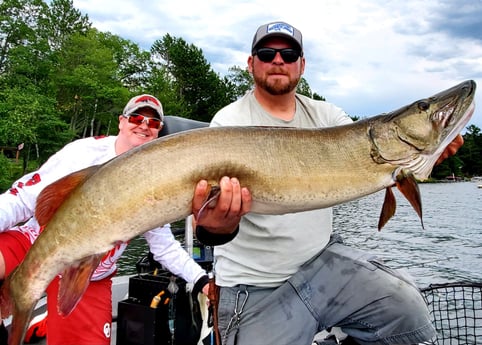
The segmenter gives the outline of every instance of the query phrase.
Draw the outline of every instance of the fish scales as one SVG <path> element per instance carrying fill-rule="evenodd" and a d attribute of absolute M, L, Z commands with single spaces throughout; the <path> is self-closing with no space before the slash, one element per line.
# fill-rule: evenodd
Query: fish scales
<path fill-rule="evenodd" d="M 199 180 L 204 179 L 215 186 L 222 176 L 234 176 L 251 191 L 253 199 L 251 213 L 280 214 L 327 207 L 362 197 L 392 186 L 409 172 L 419 179 L 427 179 L 435 162 L 445 147 L 463 128 L 474 111 L 475 82 L 467 81 L 429 98 L 421 100 L 393 112 L 358 121 L 352 124 L 330 128 L 306 129 L 263 127 L 223 127 L 198 129 L 166 136 L 127 152 L 100 166 L 90 168 L 55 182 L 56 189 L 72 179 L 82 181 L 67 194 L 66 198 L 46 223 L 45 229 L 35 242 L 23 262 L 6 280 L 0 294 L 2 318 L 13 312 L 12 329 L 9 344 L 20 344 L 33 307 L 52 279 L 61 272 L 75 272 L 96 268 L 96 259 L 120 242 L 129 240 L 157 226 L 184 218 L 191 213 L 191 203 L 195 186 Z M 69 295 L 70 275 L 64 275 L 62 281 L 67 287 L 66 299 Z M 39 198 L 39 204 L 54 189 L 48 186 Z M 81 298 L 82 291 L 74 291 L 75 298 Z M 41 209 L 37 219 L 43 219 Z"/>

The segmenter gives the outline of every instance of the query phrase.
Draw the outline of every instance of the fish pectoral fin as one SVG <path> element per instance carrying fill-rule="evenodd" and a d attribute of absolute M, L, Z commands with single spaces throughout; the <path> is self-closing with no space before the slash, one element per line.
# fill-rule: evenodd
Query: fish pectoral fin
<path fill-rule="evenodd" d="M 37 218 L 39 225 L 43 226 L 47 224 L 55 213 L 62 203 L 75 188 L 82 183 L 99 169 L 101 165 L 95 165 L 78 171 L 61 178 L 44 188 L 37 198 L 37 204 L 35 212 L 35 217 Z"/>
<path fill-rule="evenodd" d="M 396 200 L 393 192 L 391 188 L 393 187 L 387 187 L 383 204 L 378 224 L 378 231 L 380 231 L 383 227 L 388 221 L 388 220 L 392 218 L 395 213 L 396 207 Z"/>
<path fill-rule="evenodd" d="M 202 217 L 202 214 L 206 207 L 215 207 L 217 200 L 221 193 L 221 190 L 219 186 L 215 186 L 209 185 L 210 191 L 209 189 L 209 194 L 207 198 L 195 216 L 195 219 L 198 220 Z"/>
<path fill-rule="evenodd" d="M 93 255 L 82 260 L 78 265 L 67 268 L 63 273 L 59 283 L 58 300 L 58 311 L 60 315 L 65 316 L 69 315 L 76 306 L 90 283 L 90 279 L 94 271 L 98 266 L 103 255 Z"/>
<path fill-rule="evenodd" d="M 420 218 L 421 222 L 422 229 L 424 229 L 422 214 L 422 207 L 421 196 L 419 188 L 416 180 L 413 174 L 402 171 L 397 177 L 396 182 L 396 186 L 409 202 L 412 206 Z"/>

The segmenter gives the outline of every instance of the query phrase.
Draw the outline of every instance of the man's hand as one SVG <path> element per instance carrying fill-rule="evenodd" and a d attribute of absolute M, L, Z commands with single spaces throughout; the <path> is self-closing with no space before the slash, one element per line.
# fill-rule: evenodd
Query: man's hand
<path fill-rule="evenodd" d="M 219 181 L 220 193 L 215 202 L 211 202 L 199 212 L 208 198 L 210 189 L 206 180 L 199 181 L 196 187 L 192 203 L 192 211 L 197 225 L 204 227 L 208 231 L 212 233 L 223 234 L 229 234 L 234 232 L 242 216 L 250 211 L 251 207 L 252 199 L 249 189 L 241 187 L 237 178 L 224 177 Z"/>
<path fill-rule="evenodd" d="M 435 165 L 437 165 L 447 158 L 454 155 L 462 145 L 463 145 L 464 141 L 463 137 L 459 134 L 454 139 L 451 143 L 447 145 L 447 146 L 436 162 Z"/>

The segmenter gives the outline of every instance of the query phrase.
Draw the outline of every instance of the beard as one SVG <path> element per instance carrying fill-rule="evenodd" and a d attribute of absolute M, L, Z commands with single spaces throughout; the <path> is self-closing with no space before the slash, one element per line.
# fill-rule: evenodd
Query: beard
<path fill-rule="evenodd" d="M 288 82 L 279 78 L 268 80 L 268 78 L 257 75 L 253 66 L 253 75 L 254 81 L 256 86 L 263 89 L 267 92 L 272 95 L 281 95 L 289 93 L 296 89 L 299 82 L 301 75 L 294 79 L 293 80 L 290 76 Z"/>

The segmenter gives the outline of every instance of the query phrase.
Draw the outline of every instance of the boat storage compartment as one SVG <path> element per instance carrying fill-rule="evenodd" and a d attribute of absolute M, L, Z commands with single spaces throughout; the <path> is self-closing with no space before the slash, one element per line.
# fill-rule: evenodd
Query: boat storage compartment
<path fill-rule="evenodd" d="M 201 335 L 202 320 L 199 301 L 193 298 L 191 292 L 186 287 L 186 282 L 181 278 L 177 277 L 166 271 L 157 269 L 157 274 L 140 274 L 129 279 L 129 298 L 118 303 L 117 333 L 116 345 L 188 345 L 197 344 Z"/>
<path fill-rule="evenodd" d="M 149 274 L 142 275 L 131 277 L 129 281 L 129 298 L 118 303 L 117 336 L 117 345 L 173 345 L 172 340 L 172 335 L 169 325 L 169 313 L 172 308 L 172 294 L 167 290 L 170 278 L 165 275 L 156 276 Z M 158 302 L 156 307 L 151 307 L 151 301 L 160 293 Z"/>

